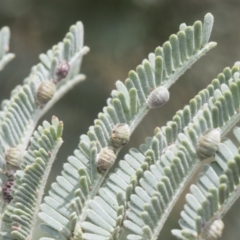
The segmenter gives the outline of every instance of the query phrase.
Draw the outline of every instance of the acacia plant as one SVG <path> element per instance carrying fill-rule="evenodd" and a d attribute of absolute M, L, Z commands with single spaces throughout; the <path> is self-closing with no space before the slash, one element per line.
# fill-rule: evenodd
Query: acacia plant
<path fill-rule="evenodd" d="M 170 96 L 168 89 L 178 80 L 180 76 L 200 58 L 217 44 L 209 41 L 213 23 L 213 17 L 209 12 L 202 21 L 196 21 L 191 27 L 181 23 L 179 32 L 170 36 L 169 41 L 165 42 L 162 47 L 157 47 L 134 71 L 130 71 L 126 82 L 117 81 L 115 90 L 111 91 L 111 97 L 107 99 L 107 104 L 87 133 L 80 136 L 80 141 L 78 147 L 63 165 L 63 169 L 42 202 L 45 186 L 52 166 L 62 142 L 63 123 L 53 116 L 51 123 L 45 121 L 36 128 L 39 119 L 52 105 L 76 84 L 84 80 L 85 76 L 79 73 L 83 55 L 88 52 L 88 47 L 83 46 L 83 24 L 79 22 L 72 26 L 64 39 L 45 54 L 40 54 L 40 63 L 33 67 L 28 77 L 11 92 L 10 99 L 2 102 L 0 116 L 0 154 L 2 191 L 0 205 L 1 210 L 0 235 L 2 240 L 32 240 L 37 218 L 42 219 L 41 229 L 48 235 L 40 240 L 64 240 L 147 239 L 152 240 L 157 239 L 172 209 L 189 181 L 204 163 L 203 171 L 199 174 L 196 184 L 191 186 L 179 222 L 181 230 L 171 230 L 178 239 L 216 239 L 221 236 L 224 226 L 221 219 L 240 195 L 240 157 L 238 147 L 229 139 L 224 138 L 240 119 L 240 63 L 235 63 L 232 68 L 227 67 L 206 88 L 201 91 L 163 127 L 156 127 L 153 136 L 147 137 L 138 149 L 132 147 L 121 161 L 117 156 L 123 146 L 127 144 L 131 135 L 146 114 L 153 108 L 160 107 L 168 101 Z M 3 27 L 0 33 L 0 70 L 15 56 L 7 51 L 10 33 L 8 27 Z M 240 128 L 234 127 L 233 133 L 240 144 Z"/>

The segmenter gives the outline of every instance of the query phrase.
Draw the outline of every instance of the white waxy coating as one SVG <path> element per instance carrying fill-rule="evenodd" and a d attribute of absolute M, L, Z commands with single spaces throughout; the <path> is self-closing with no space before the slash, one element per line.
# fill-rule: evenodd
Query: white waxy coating
<path fill-rule="evenodd" d="M 197 153 L 201 160 L 214 156 L 217 150 L 218 150 L 219 144 L 221 140 L 221 136 L 220 129 L 218 128 L 214 129 L 212 129 L 205 132 L 199 139 L 196 147 Z"/>
<path fill-rule="evenodd" d="M 152 91 L 148 97 L 146 101 L 148 108 L 150 108 L 150 109 L 159 107 L 165 104 L 169 99 L 170 95 L 168 89 L 162 86 L 160 86 Z"/>

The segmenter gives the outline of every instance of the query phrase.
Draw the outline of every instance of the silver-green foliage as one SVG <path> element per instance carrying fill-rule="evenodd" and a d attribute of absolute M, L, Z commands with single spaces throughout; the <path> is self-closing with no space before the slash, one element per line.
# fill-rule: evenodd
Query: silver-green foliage
<path fill-rule="evenodd" d="M 8 53 L 9 49 L 10 31 L 8 27 L 3 27 L 0 31 L 0 71 L 4 68 L 6 64 L 12 60 L 15 56 L 13 53 Z"/>
<path fill-rule="evenodd" d="M 59 149 L 62 143 L 62 137 L 63 123 L 59 121 L 56 117 L 53 117 L 51 125 L 46 121 L 43 122 L 43 126 L 39 126 L 33 134 L 33 136 L 30 140 L 30 145 L 22 163 L 20 166 L 20 170 L 17 170 L 14 176 L 14 184 L 12 187 L 12 191 L 11 195 L 15 197 L 13 199 L 8 206 L 2 218 L 3 224 L 2 222 L 1 236 L 3 240 L 26 239 L 32 239 L 33 229 L 35 225 L 40 204 L 44 193 L 44 189 L 54 160 Z"/>
<path fill-rule="evenodd" d="M 125 83 L 117 81 L 116 85 L 117 89 L 113 90 L 107 104 L 89 129 L 87 135 L 81 135 L 79 146 L 64 165 L 62 173 L 52 185 L 48 196 L 44 198 L 44 203 L 40 205 L 47 177 L 58 148 L 61 143 L 61 124 L 55 119 L 51 125 L 46 122 L 33 135 L 30 146 L 18 171 L 16 171 L 12 194 L 13 199 L 6 209 L 3 204 L 4 215 L 1 227 L 1 236 L 3 240 L 24 239 L 32 239 L 32 234 L 39 207 L 42 209 L 38 216 L 45 222 L 40 227 L 51 236 L 42 238 L 42 240 L 79 240 L 83 239 L 90 240 L 120 239 L 127 234 L 127 239 L 157 239 L 172 209 L 187 183 L 202 163 L 196 149 L 199 139 L 210 129 L 220 128 L 222 139 L 240 119 L 240 64 L 236 63 L 232 68 L 227 68 L 203 90 L 198 94 L 163 127 L 155 129 L 153 137 L 148 137 L 139 149 L 131 149 L 124 159 L 119 161 L 114 173 L 108 174 L 109 170 L 100 173 L 97 169 L 98 154 L 102 149 L 111 145 L 110 137 L 115 126 L 119 123 L 129 124 L 131 134 L 150 109 L 146 103 L 152 89 L 156 89 L 160 86 L 168 89 L 187 69 L 216 44 L 209 41 L 213 23 L 212 14 L 206 14 L 203 24 L 198 20 L 193 26 L 180 25 L 180 31 L 152 53 L 134 71 L 130 71 Z M 5 170 L 5 158 L 6 149 L 20 145 L 25 149 L 39 117 L 60 97 L 83 77 L 78 73 L 82 55 L 89 49 L 83 47 L 81 23 L 77 23 L 66 36 L 63 41 L 44 54 L 40 55 L 41 63 L 33 67 L 29 77 L 24 80 L 24 84 L 13 90 L 9 101 L 4 101 L 0 124 L 1 166 Z M 173 230 L 173 234 L 182 239 L 214 239 L 221 234 L 215 231 L 216 225 L 221 228 L 220 220 L 239 195 L 240 156 L 237 147 L 229 140 L 225 140 L 219 146 L 219 151 L 211 165 L 204 166 L 204 171 L 200 174 L 197 184 L 191 187 L 191 194 L 187 195 L 187 203 L 184 209 L 180 223 L 182 230 Z M 63 62 L 69 62 L 70 68 L 68 75 L 57 84 L 57 91 L 52 100 L 42 108 L 36 104 L 36 88 L 42 81 L 55 79 L 58 67 Z M 235 135 L 239 140 L 240 131 L 237 127 L 234 131 Z M 6 178 L 3 170 L 2 179 Z M 121 149 L 115 149 L 117 154 Z"/>
<path fill-rule="evenodd" d="M 84 80 L 85 76 L 79 73 L 83 55 L 87 53 L 88 48 L 83 46 L 83 27 L 80 21 L 71 27 L 69 32 L 64 39 L 45 54 L 40 55 L 41 62 L 32 68 L 28 77 L 24 79 L 23 84 L 16 87 L 12 92 L 9 100 L 4 100 L 1 105 L 0 118 L 0 165 L 1 171 L 0 175 L 1 179 L 1 187 L 8 179 L 9 172 L 13 173 L 18 169 L 6 163 L 6 156 L 9 149 L 17 147 L 24 149 L 28 146 L 29 140 L 38 121 L 42 115 L 68 91 L 78 83 L 83 80 Z M 40 106 L 37 102 L 37 90 L 40 83 L 46 80 L 54 80 L 57 79 L 56 87 L 56 91 L 52 99 L 44 106 Z M 1 32 L 1 42 L 4 49 L 0 49 L 2 54 L 8 45 L 9 36 L 9 32 L 8 28 L 4 28 Z M 56 75 L 60 65 L 65 62 L 69 64 L 70 69 L 66 76 L 59 79 Z M 4 202 L 2 192 L 1 194 L 0 209 L 2 214 L 5 210 L 6 205 Z"/>
<path fill-rule="evenodd" d="M 216 154 L 215 159 L 210 165 L 205 165 L 203 172 L 198 176 L 197 184 L 190 187 L 191 194 L 186 195 L 187 204 L 185 204 L 184 209 L 181 213 L 182 219 L 178 222 L 183 230 L 173 230 L 172 233 L 177 237 L 183 239 L 210 239 L 211 232 L 210 230 L 211 226 L 215 220 L 222 219 L 225 214 L 237 199 L 240 194 L 239 181 L 240 183 L 240 162 L 239 147 L 236 147 L 231 140 L 227 139 L 220 145 L 219 152 Z M 235 127 L 233 132 L 237 139 L 239 146 L 240 127 Z M 222 229 L 215 229 L 215 234 L 219 234 L 221 237 Z"/>
<path fill-rule="evenodd" d="M 33 67 L 32 68 L 29 76 L 25 78 L 23 84 L 16 87 L 11 93 L 10 100 L 3 101 L 1 115 L 1 146 L 8 147 L 16 146 L 20 144 L 26 148 L 29 140 L 38 120 L 47 109 L 54 103 L 67 91 L 80 81 L 83 80 L 83 76 L 79 73 L 79 69 L 82 56 L 86 53 L 87 48 L 83 46 L 83 25 L 79 22 L 70 28 L 70 32 L 66 36 L 63 41 L 56 45 L 45 54 L 40 54 L 41 63 Z M 70 71 L 66 77 L 57 83 L 57 90 L 50 102 L 43 108 L 37 104 L 36 97 L 36 93 L 39 85 L 42 81 L 55 79 L 57 69 L 62 62 L 68 62 L 70 66 Z"/>
<path fill-rule="evenodd" d="M 168 127 L 164 128 L 161 132 L 165 133 L 165 138 L 167 149 L 162 153 L 160 158 L 156 158 L 152 152 L 154 159 L 160 159 L 148 168 L 151 168 L 144 172 L 143 176 L 139 181 L 140 191 L 144 192 L 140 197 L 138 193 L 133 194 L 129 203 L 129 213 L 127 210 L 127 215 L 130 219 L 125 221 L 125 226 L 130 229 L 138 235 L 150 239 L 156 239 L 158 234 L 167 218 L 174 204 L 188 181 L 201 163 L 196 151 L 196 145 L 199 138 L 206 130 L 218 127 L 222 128 L 222 138 L 233 125 L 232 122 L 238 121 L 240 117 L 238 113 L 239 103 L 234 106 L 233 99 L 240 97 L 240 88 L 236 89 L 238 91 L 233 91 L 233 86 L 240 86 L 239 75 L 239 64 L 237 63 L 232 69 L 228 68 L 224 69 L 224 74 L 219 74 L 222 78 L 223 82 L 218 79 L 214 79 L 207 89 L 201 91 L 195 98 L 191 100 L 189 106 L 186 106 L 182 111 L 178 111 L 174 118 L 178 123 L 170 122 Z M 158 204 L 161 208 L 158 218 L 160 218 L 158 223 L 149 209 L 154 209 L 154 204 L 158 197 Z M 220 106 L 218 109 L 221 114 L 216 119 L 215 114 L 215 107 L 218 103 L 219 99 L 223 99 L 227 107 Z M 179 133 L 175 142 L 174 129 L 183 129 L 183 133 Z M 129 239 L 137 239 L 137 235 L 129 236 Z M 152 150 L 153 151 L 152 147 L 147 151 L 149 156 Z M 223 113 L 228 116 L 224 119 Z M 142 197 L 145 193 L 145 198 Z M 157 211 L 155 206 L 155 213 Z"/>
<path fill-rule="evenodd" d="M 184 109 L 177 112 L 172 121 L 169 121 L 166 127 L 158 128 L 155 129 L 155 134 L 152 138 L 148 137 L 145 144 L 141 145 L 139 150 L 135 149 L 131 149 L 124 159 L 119 162 L 119 166 L 114 173 L 110 175 L 102 189 L 100 189 L 99 194 L 106 202 L 109 197 L 102 197 L 101 192 L 107 192 L 112 197 L 122 192 L 124 200 L 122 204 L 117 204 L 117 198 L 115 197 L 115 206 L 111 206 L 115 211 L 116 224 L 113 228 L 112 233 L 115 234 L 116 229 L 120 230 L 122 222 L 119 219 L 128 217 L 124 222 L 125 227 L 133 231 L 136 234 L 127 236 L 130 239 L 156 239 L 174 204 L 195 170 L 199 167 L 200 163 L 196 150 L 196 145 L 199 137 L 207 130 L 216 127 L 222 127 L 222 134 L 226 134 L 226 129 L 233 125 L 232 120 L 236 121 L 240 117 L 237 113 L 240 105 L 239 99 L 235 103 L 235 107 L 231 99 L 227 109 L 228 119 L 222 121 L 222 125 L 217 125 L 214 119 L 214 105 L 219 99 L 218 92 L 224 93 L 232 99 L 237 99 L 240 95 L 240 88 L 233 88 L 240 85 L 239 77 L 239 65 L 237 62 L 232 69 L 228 68 L 224 69 L 224 73 L 219 75 L 219 79 L 214 79 L 207 89 L 202 90 L 198 95 L 194 97 Z M 92 211 L 99 215 L 99 195 L 91 202 L 89 214 Z M 89 221 L 100 227 L 101 221 L 96 222 L 94 217 L 89 217 Z M 223 81 L 221 85 L 220 79 L 220 75 Z"/>
<path fill-rule="evenodd" d="M 122 165 L 123 169 L 118 171 L 120 174 L 112 177 L 109 189 L 103 188 L 99 189 L 104 179 L 107 175 L 108 171 L 103 174 L 97 172 L 96 166 L 97 156 L 101 149 L 109 145 L 109 138 L 113 127 L 118 123 L 128 123 L 132 132 L 143 117 L 149 110 L 146 105 L 146 100 L 150 93 L 151 88 L 155 88 L 161 86 L 168 88 L 201 56 L 208 50 L 216 44 L 214 43 L 208 43 L 212 27 L 213 21 L 212 15 L 206 14 L 203 26 L 201 22 L 197 21 L 194 25 L 189 27 L 181 25 L 181 31 L 176 35 L 172 35 L 168 42 L 164 43 L 162 47 L 156 48 L 155 53 L 151 53 L 148 60 L 144 60 L 142 64 L 137 67 L 136 71 L 130 71 L 128 80 L 127 78 L 124 84 L 118 80 L 116 84 L 117 90 L 112 90 L 112 98 L 107 99 L 108 106 L 103 109 L 103 113 L 99 113 L 99 119 L 95 120 L 95 125 L 89 128 L 88 135 L 82 135 L 80 138 L 79 149 L 74 150 L 74 156 L 68 157 L 68 163 L 64 164 L 64 168 L 62 175 L 66 181 L 57 181 L 52 187 L 42 207 L 47 205 L 55 210 L 57 214 L 71 207 L 71 214 L 62 216 L 56 225 L 57 215 L 49 216 L 48 211 L 43 208 L 43 212 L 39 214 L 40 218 L 47 224 L 41 225 L 43 229 L 57 239 L 68 239 L 74 231 L 82 228 L 84 232 L 81 237 L 85 239 L 109 239 L 118 237 L 120 231 L 119 226 L 122 225 L 124 207 L 118 205 L 115 195 L 120 191 L 118 195 L 121 203 L 121 199 L 125 203 L 125 196 L 122 195 L 120 190 L 125 191 L 127 186 L 130 182 L 130 178 L 145 160 L 144 155 L 138 151 L 132 150 L 130 154 L 135 155 L 129 162 L 137 162 L 133 169 L 127 165 Z M 144 166 L 147 170 L 147 161 Z M 67 223 L 67 229 L 63 223 Z M 177 134 L 177 130 L 172 134 Z M 141 173 L 138 174 L 140 179 Z"/>
<path fill-rule="evenodd" d="M 2 169 L 6 169 L 5 157 L 7 149 L 12 147 L 21 146 L 22 148 L 26 148 L 33 131 L 40 117 L 62 96 L 76 84 L 83 80 L 84 76 L 78 73 L 82 57 L 86 53 L 87 48 L 83 46 L 83 25 L 79 22 L 70 28 L 70 32 L 66 36 L 62 42 L 55 46 L 45 54 L 40 54 L 41 63 L 33 67 L 29 76 L 25 79 L 23 84 L 16 87 L 11 93 L 10 100 L 5 100 L 2 102 L 0 114 L 0 160 Z M 40 83 L 45 80 L 51 80 L 55 78 L 56 73 L 58 66 L 63 62 L 68 62 L 70 66 L 70 70 L 67 76 L 57 83 L 57 89 L 52 99 L 43 107 L 39 106 L 36 100 L 37 90 Z"/>

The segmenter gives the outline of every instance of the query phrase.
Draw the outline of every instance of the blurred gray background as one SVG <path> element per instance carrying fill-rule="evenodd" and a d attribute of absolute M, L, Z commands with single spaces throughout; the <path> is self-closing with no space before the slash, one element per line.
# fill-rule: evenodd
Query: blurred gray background
<path fill-rule="evenodd" d="M 106 101 L 115 85 L 116 80 L 125 80 L 129 71 L 135 68 L 151 52 L 158 46 L 163 44 L 172 33 L 176 33 L 180 24 L 184 22 L 189 25 L 198 20 L 202 20 L 206 12 L 211 12 L 215 18 L 215 23 L 211 40 L 217 42 L 218 46 L 196 63 L 170 90 L 171 97 L 169 103 L 162 108 L 151 111 L 133 135 L 129 144 L 124 150 L 120 157 L 131 147 L 137 147 L 143 142 L 144 138 L 153 134 L 153 129 L 157 126 L 161 126 L 171 119 L 175 112 L 184 107 L 195 94 L 202 89 L 226 67 L 233 65 L 235 61 L 240 60 L 240 0 L 124 0 L 120 1 L 114 0 L 90 0 L 86 1 L 80 0 L 0 0 L 0 27 L 6 25 L 10 27 L 12 35 L 10 47 L 11 51 L 16 54 L 16 58 L 0 73 L 0 100 L 8 98 L 11 90 L 15 85 L 20 84 L 30 71 L 31 66 L 38 63 L 38 55 L 48 50 L 54 44 L 61 41 L 70 26 L 79 20 L 83 22 L 85 30 L 85 45 L 89 46 L 91 50 L 84 58 L 81 72 L 87 75 L 87 80 L 80 84 L 59 101 L 43 118 L 50 121 L 52 115 L 58 116 L 64 123 L 63 145 L 56 160 L 50 180 L 53 181 L 62 168 L 62 164 L 77 146 L 80 135 L 87 132 L 89 127 L 102 109 L 106 105 Z M 222 239 L 235 240 L 240 239 L 240 201 L 235 205 L 224 219 L 226 228 Z M 183 197 L 174 209 L 159 239 L 176 239 L 170 235 L 170 229 L 179 227 L 177 221 L 180 217 L 179 213 L 185 201 Z"/>

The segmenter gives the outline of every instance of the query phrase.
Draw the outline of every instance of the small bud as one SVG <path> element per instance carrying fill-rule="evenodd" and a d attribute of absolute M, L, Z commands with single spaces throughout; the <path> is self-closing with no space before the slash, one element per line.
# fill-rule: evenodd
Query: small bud
<path fill-rule="evenodd" d="M 215 240 L 221 237 L 224 228 L 224 224 L 222 220 L 220 219 L 215 219 L 214 221 L 210 223 L 212 225 L 207 224 L 203 229 L 201 233 L 201 239 L 208 239 Z"/>
<path fill-rule="evenodd" d="M 66 77 L 68 74 L 70 69 L 70 65 L 66 62 L 62 62 L 61 65 L 60 63 L 56 70 L 56 73 L 57 81 L 61 79 Z"/>
<path fill-rule="evenodd" d="M 106 147 L 102 149 L 101 150 L 97 157 L 97 167 L 99 171 L 103 172 L 110 168 L 114 163 L 116 159 L 116 156 L 114 151 L 112 147 Z"/>
<path fill-rule="evenodd" d="M 203 160 L 210 157 L 213 157 L 217 151 L 221 140 L 221 136 L 220 129 L 218 128 L 214 129 L 213 129 L 206 131 L 199 139 L 196 148 L 197 153 L 200 159 Z"/>
<path fill-rule="evenodd" d="M 6 158 L 6 162 L 11 165 L 18 167 L 20 166 L 23 160 L 24 156 L 26 152 L 23 147 L 19 146 L 15 146 L 17 147 L 12 147 L 8 149 L 5 157 Z"/>
<path fill-rule="evenodd" d="M 130 130 L 129 125 L 124 123 L 120 123 L 120 124 L 115 125 L 112 131 L 112 133 L 110 137 L 111 146 L 115 148 L 119 148 L 122 147 L 127 144 L 130 138 Z"/>
<path fill-rule="evenodd" d="M 45 80 L 47 81 L 43 81 L 39 86 L 37 92 L 37 103 L 41 106 L 45 105 L 47 102 L 51 100 L 55 93 L 56 89 L 56 88 L 55 84 L 51 81 Z"/>
<path fill-rule="evenodd" d="M 8 179 L 3 185 L 2 189 L 3 197 L 3 198 L 6 203 L 10 203 L 13 197 L 12 198 L 11 193 L 12 187 L 14 182 L 13 179 Z"/>
<path fill-rule="evenodd" d="M 165 104 L 169 99 L 170 95 L 168 89 L 162 86 L 160 86 L 152 91 L 148 97 L 146 101 L 148 108 L 150 108 L 150 109 L 159 107 Z"/>

